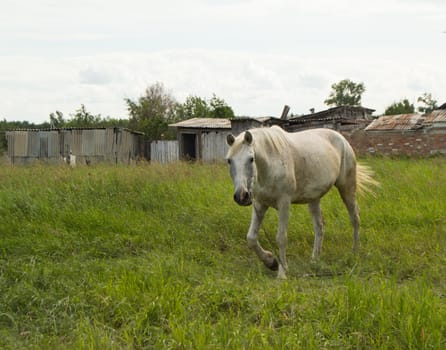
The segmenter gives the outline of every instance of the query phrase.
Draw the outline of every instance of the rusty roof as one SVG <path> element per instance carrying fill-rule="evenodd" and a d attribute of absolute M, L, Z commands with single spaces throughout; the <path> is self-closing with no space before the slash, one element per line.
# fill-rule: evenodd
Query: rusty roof
<path fill-rule="evenodd" d="M 369 131 L 400 130 L 415 130 L 423 127 L 424 117 L 417 113 L 413 113 L 411 114 L 389 115 L 385 115 L 378 118 L 371 122 L 364 130 Z"/>
<path fill-rule="evenodd" d="M 219 118 L 193 118 L 172 124 L 169 124 L 170 127 L 193 128 L 219 129 L 231 129 L 231 123 L 229 119 Z"/>

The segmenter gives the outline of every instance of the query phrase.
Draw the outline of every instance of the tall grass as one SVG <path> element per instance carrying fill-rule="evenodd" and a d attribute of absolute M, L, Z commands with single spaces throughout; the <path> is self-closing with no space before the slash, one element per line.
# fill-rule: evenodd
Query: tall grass
<path fill-rule="evenodd" d="M 310 348 L 317 349 L 440 349 L 446 347 L 446 308 L 445 303 L 446 245 L 446 162 L 443 158 L 417 160 L 365 159 L 374 170 L 381 184 L 376 197 L 360 197 L 362 227 L 360 253 L 356 256 L 351 253 L 352 236 L 347 214 L 336 191 L 331 192 L 321 201 L 327 227 L 321 261 L 310 263 L 313 235 L 309 211 L 303 206 L 293 206 L 289 231 L 288 253 L 290 266 L 287 281 L 278 281 L 246 246 L 245 238 L 250 218 L 250 209 L 237 206 L 232 200 L 232 185 L 224 165 L 177 164 L 165 166 L 153 164 L 134 167 L 101 166 L 72 168 L 39 166 L 0 167 L 0 348 L 73 349 L 218 349 L 222 348 L 271 349 Z M 262 244 L 275 252 L 276 212 L 269 211 L 262 227 Z"/>

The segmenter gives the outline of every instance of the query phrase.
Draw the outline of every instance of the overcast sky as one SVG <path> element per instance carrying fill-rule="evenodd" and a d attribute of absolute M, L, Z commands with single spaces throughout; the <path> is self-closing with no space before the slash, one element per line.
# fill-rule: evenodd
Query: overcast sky
<path fill-rule="evenodd" d="M 38 122 L 49 121 L 49 113 L 59 110 L 67 117 L 84 104 L 90 113 L 117 118 L 128 118 L 124 98 L 138 99 L 149 85 L 159 82 L 181 103 L 191 94 L 209 99 L 213 93 L 222 98 L 241 116 L 279 116 L 284 104 L 290 105 L 292 114 L 305 114 L 313 107 L 317 111 L 327 108 L 323 102 L 329 95 L 332 84 L 346 78 L 364 83 L 366 89 L 361 104 L 380 113 L 393 102 L 405 98 L 416 105 L 416 98 L 429 91 L 440 104 L 446 102 L 446 0 L 220 0 L 140 0 L 117 1 L 113 0 L 2 0 L 0 6 L 0 119 Z"/>

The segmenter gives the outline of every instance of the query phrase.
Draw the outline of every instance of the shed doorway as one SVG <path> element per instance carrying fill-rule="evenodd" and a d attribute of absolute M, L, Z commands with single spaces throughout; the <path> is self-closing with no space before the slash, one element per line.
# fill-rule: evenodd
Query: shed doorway
<path fill-rule="evenodd" d="M 183 159 L 188 160 L 196 160 L 197 156 L 196 151 L 196 134 L 182 134 L 182 147 L 183 151 L 182 153 Z"/>

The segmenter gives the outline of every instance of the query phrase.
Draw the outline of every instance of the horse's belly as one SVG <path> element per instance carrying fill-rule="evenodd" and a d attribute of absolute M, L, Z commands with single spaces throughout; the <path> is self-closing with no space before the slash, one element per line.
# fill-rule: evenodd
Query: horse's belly
<path fill-rule="evenodd" d="M 333 185 L 332 183 L 324 185 L 315 187 L 309 187 L 297 189 L 292 189 L 277 191 L 277 189 L 259 189 L 253 193 L 254 198 L 257 202 L 261 203 L 270 207 L 277 208 L 280 201 L 287 197 L 290 202 L 294 204 L 304 204 L 309 203 L 315 200 L 320 198 L 328 192 Z"/>
<path fill-rule="evenodd" d="M 323 196 L 333 187 L 333 183 L 328 183 L 323 185 L 308 187 L 304 188 L 297 191 L 295 193 L 291 198 L 291 202 L 294 204 L 305 204 L 321 198 Z"/>

